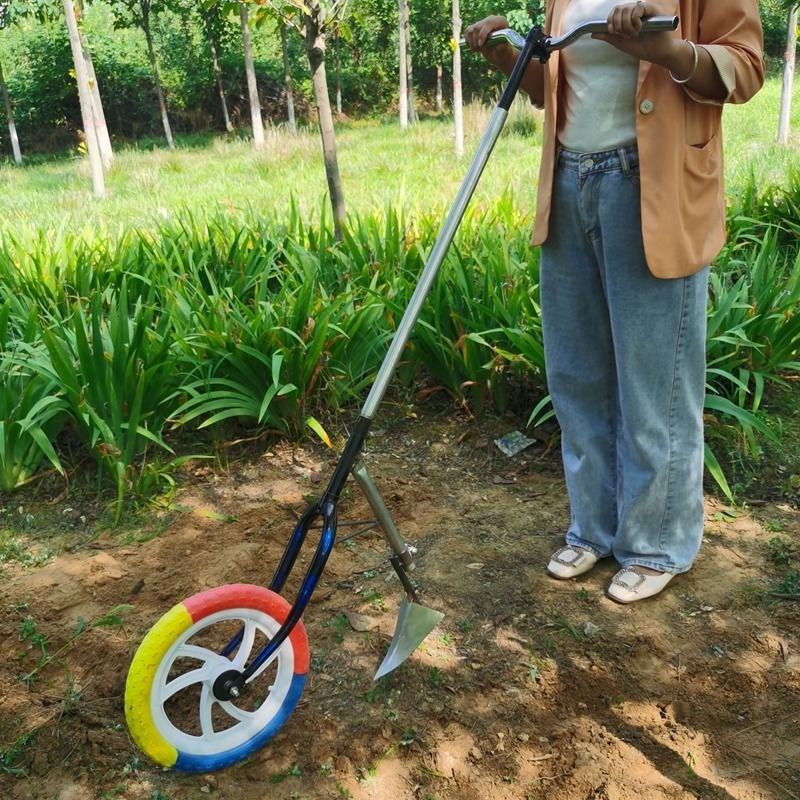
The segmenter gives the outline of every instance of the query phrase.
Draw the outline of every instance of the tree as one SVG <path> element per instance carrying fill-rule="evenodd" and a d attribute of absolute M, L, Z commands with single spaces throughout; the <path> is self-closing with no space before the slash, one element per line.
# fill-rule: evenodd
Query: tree
<path fill-rule="evenodd" d="M 462 85 L 461 72 L 461 55 L 459 43 L 461 32 L 461 21 L 459 0 L 452 0 L 452 41 L 451 45 L 453 49 L 453 109 L 455 132 L 455 150 L 457 158 L 463 156 L 464 150 Z"/>
<path fill-rule="evenodd" d="M 337 239 L 341 239 L 343 228 L 346 222 L 346 210 L 338 164 L 333 117 L 327 83 L 325 60 L 327 37 L 338 28 L 345 16 L 348 0 L 269 0 L 270 7 L 289 25 L 299 32 L 303 40 L 311 71 L 313 88 L 322 142 L 324 163 L 332 208 L 335 234 Z"/>
<path fill-rule="evenodd" d="M 83 15 L 83 4 L 81 0 L 72 5 L 72 14 L 75 18 L 84 65 L 91 106 L 91 121 L 104 169 L 109 169 L 113 160 L 113 151 L 107 126 L 101 97 L 92 59 L 91 52 L 85 32 L 81 29 L 80 22 Z M 41 22 L 49 22 L 58 19 L 65 6 L 57 0 L 5 0 L 4 4 L 0 1 L 0 17 L 5 17 L 5 24 L 0 19 L 0 29 L 9 23 L 12 9 L 15 18 L 34 17 Z"/>
<path fill-rule="evenodd" d="M 96 121 L 93 105 L 85 54 L 84 54 L 75 12 L 72 0 L 61 0 L 67 25 L 70 44 L 72 52 L 87 151 L 92 177 L 94 196 L 105 197 L 105 188 L 103 166 L 97 134 Z"/>
<path fill-rule="evenodd" d="M 777 141 L 783 145 L 787 145 L 789 141 L 789 134 L 794 74 L 795 69 L 798 34 L 798 11 L 800 7 L 794 0 L 790 0 L 785 4 L 788 15 L 788 24 L 787 43 L 785 55 Z"/>
<path fill-rule="evenodd" d="M 252 51 L 249 23 L 248 5 L 244 2 L 239 2 L 239 8 L 245 67 L 247 81 L 253 133 L 253 143 L 256 150 L 261 150 L 264 146 L 264 130 Z"/>
<path fill-rule="evenodd" d="M 335 72 L 335 100 L 337 117 L 341 117 L 342 113 L 342 99 L 341 76 L 341 32 L 338 27 L 333 33 L 335 58 L 335 64 L 334 68 Z"/>
<path fill-rule="evenodd" d="M 409 119 L 408 98 L 408 51 L 406 39 L 406 26 L 405 11 L 406 7 L 405 0 L 398 0 L 398 49 L 399 71 L 399 104 L 400 126 L 402 130 L 407 127 Z"/>
<path fill-rule="evenodd" d="M 167 109 L 163 88 L 159 73 L 157 60 L 153 42 L 152 29 L 152 23 L 153 15 L 158 14 L 163 7 L 160 0 L 130 0 L 110 0 L 114 9 L 119 27 L 138 27 L 143 31 L 146 40 L 148 55 L 157 96 L 165 136 L 169 148 L 174 150 L 175 146 Z"/>
<path fill-rule="evenodd" d="M 89 45 L 85 32 L 80 28 L 80 20 L 83 15 L 83 2 L 79 0 L 80 4 L 75 11 L 78 19 L 82 47 L 86 65 L 97 139 L 103 165 L 105 170 L 109 169 L 113 161 L 113 151 L 104 111 L 103 105 Z"/>
<path fill-rule="evenodd" d="M 412 124 L 418 121 L 414 89 L 413 72 L 413 63 L 411 41 L 411 29 L 409 0 L 400 0 L 403 9 L 402 12 L 403 24 L 405 32 L 406 64 L 406 90 L 408 98 L 407 106 L 408 112 L 408 123 Z"/>
<path fill-rule="evenodd" d="M 414 38 L 413 59 L 417 75 L 433 74 L 436 112 L 441 112 L 444 106 L 443 93 L 443 63 L 445 56 L 452 57 L 450 46 L 451 36 L 450 32 L 452 11 L 449 0 L 414 0 L 410 10 L 410 20 Z M 473 7 L 470 14 L 480 13 Z M 417 94 L 412 87 L 412 98 Z"/>
<path fill-rule="evenodd" d="M 218 38 L 216 28 L 219 21 L 219 6 L 215 3 L 206 5 L 200 4 L 196 6 L 197 12 L 202 22 L 209 48 L 215 81 L 220 99 L 224 124 L 227 132 L 233 132 L 233 126 L 230 119 L 217 49 L 218 45 Z"/>
<path fill-rule="evenodd" d="M 292 134 L 297 134 L 297 129 L 295 116 L 294 99 L 289 57 L 286 25 L 281 21 L 279 24 L 280 30 L 282 54 L 284 74 L 284 83 L 286 98 L 288 125 Z"/>
<path fill-rule="evenodd" d="M 17 165 L 22 165 L 22 158 L 20 146 L 13 113 L 13 109 L 9 95 L 3 72 L 2 63 L 0 63 L 0 92 L 2 95 L 6 113 L 7 121 L 14 160 Z M 7 25 L 9 20 L 9 6 L 8 2 L 0 2 L 0 30 L 4 29 Z"/>
<path fill-rule="evenodd" d="M 13 110 L 3 72 L 2 63 L 0 63 L 0 92 L 2 95 L 6 113 L 10 139 L 14 161 L 18 166 L 22 165 L 22 156 L 14 118 L 13 114 Z"/>

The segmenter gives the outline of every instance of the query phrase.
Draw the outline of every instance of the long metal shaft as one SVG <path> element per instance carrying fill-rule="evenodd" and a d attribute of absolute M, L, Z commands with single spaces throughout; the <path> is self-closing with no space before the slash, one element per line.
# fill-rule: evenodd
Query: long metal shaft
<path fill-rule="evenodd" d="M 408 307 L 395 333 L 389 350 L 361 412 L 361 416 L 369 419 L 373 418 L 390 382 L 410 335 L 440 267 L 443 262 L 507 117 L 507 110 L 498 107 L 494 110 L 469 170 L 460 187 L 456 200 L 444 222 Z"/>

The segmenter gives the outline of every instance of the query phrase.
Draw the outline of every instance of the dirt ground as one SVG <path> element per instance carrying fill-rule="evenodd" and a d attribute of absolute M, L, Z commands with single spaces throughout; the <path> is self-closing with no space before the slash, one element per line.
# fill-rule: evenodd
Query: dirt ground
<path fill-rule="evenodd" d="M 313 661 L 301 704 L 273 742 L 246 762 L 211 775 L 186 775 L 154 768 L 135 748 L 125 730 L 122 697 L 129 661 L 147 629 L 173 604 L 201 590 L 234 581 L 267 585 L 305 499 L 325 485 L 334 459 L 326 449 L 275 444 L 225 471 L 193 466 L 169 513 L 153 512 L 149 535 L 104 533 L 63 554 L 43 566 L 6 565 L 0 588 L 0 797 L 14 800 L 193 800 L 210 796 L 230 800 L 482 800 L 640 800 L 800 798 L 800 603 L 767 596 L 774 577 L 767 544 L 777 529 L 800 541 L 800 512 L 790 506 L 764 505 L 733 511 L 709 499 L 704 546 L 696 567 L 655 600 L 623 608 L 603 596 L 615 566 L 605 561 L 585 578 L 561 583 L 547 577 L 542 567 L 562 538 L 569 514 L 558 454 L 541 444 L 509 459 L 493 445 L 503 423 L 440 416 L 412 419 L 402 415 L 371 436 L 366 460 L 404 536 L 419 548 L 418 580 L 425 603 L 445 613 L 445 619 L 406 665 L 376 684 L 371 679 L 388 645 L 402 593 L 376 530 L 338 544 L 305 617 Z M 343 521 L 368 518 L 367 506 L 351 481 L 341 508 Z M 121 624 L 91 625 L 122 603 Z M 72 516 L 80 533 L 81 513 L 62 499 L 59 513 Z M 366 631 L 354 630 L 344 613 L 361 613 Z M 20 677 L 35 669 L 45 651 L 51 659 L 25 683 Z"/>

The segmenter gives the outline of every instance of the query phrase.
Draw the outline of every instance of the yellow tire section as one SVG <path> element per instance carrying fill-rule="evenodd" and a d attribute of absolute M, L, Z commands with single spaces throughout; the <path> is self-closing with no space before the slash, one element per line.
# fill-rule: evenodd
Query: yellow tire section
<path fill-rule="evenodd" d="M 175 606 L 162 616 L 147 634 L 136 652 L 130 667 L 126 683 L 124 704 L 127 724 L 132 737 L 141 750 L 157 763 L 165 767 L 172 767 L 178 759 L 178 750 L 164 738 L 155 726 L 151 712 L 150 699 L 153 682 L 159 665 L 175 639 L 193 624 L 193 619 L 182 603 Z"/>

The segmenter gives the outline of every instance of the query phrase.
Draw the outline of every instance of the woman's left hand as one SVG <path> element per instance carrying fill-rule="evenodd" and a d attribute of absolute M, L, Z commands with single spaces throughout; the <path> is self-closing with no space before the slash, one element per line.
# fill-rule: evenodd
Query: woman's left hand
<path fill-rule="evenodd" d="M 644 2 L 626 3 L 615 6 L 608 16 L 608 33 L 593 34 L 593 38 L 605 41 L 636 58 L 664 66 L 674 63 L 676 52 L 683 42 L 670 31 L 640 35 L 643 17 L 674 14 L 678 4 L 672 0 L 660 0 L 656 2 Z"/>

